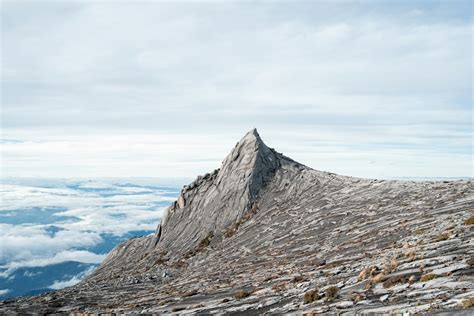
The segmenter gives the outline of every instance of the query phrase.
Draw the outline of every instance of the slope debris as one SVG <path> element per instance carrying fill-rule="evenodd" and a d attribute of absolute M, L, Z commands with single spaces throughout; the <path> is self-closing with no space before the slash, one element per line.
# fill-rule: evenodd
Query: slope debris
<path fill-rule="evenodd" d="M 250 315 L 294 313 L 299 314 L 345 314 L 442 313 L 471 314 L 474 297 L 474 253 L 473 240 L 474 197 L 472 180 L 415 182 L 362 179 L 315 170 L 296 162 L 266 146 L 255 129 L 245 135 L 226 158 L 220 168 L 197 179 L 183 188 L 178 198 L 166 211 L 155 235 L 131 239 L 116 247 L 97 270 L 84 281 L 72 287 L 38 296 L 0 302 L 0 313 L 8 314 L 113 312 L 119 314 L 149 313 L 154 314 L 236 314 Z"/>

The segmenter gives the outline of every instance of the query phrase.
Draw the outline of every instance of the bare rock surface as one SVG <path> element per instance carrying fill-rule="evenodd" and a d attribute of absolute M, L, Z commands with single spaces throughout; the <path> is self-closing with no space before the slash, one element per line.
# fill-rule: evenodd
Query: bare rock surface
<path fill-rule="evenodd" d="M 469 306 L 474 305 L 474 241 L 473 237 L 474 205 L 473 182 L 469 180 L 434 182 L 385 181 L 347 177 L 311 169 L 288 158 L 265 145 L 256 130 L 251 130 L 235 147 L 224 161 L 221 168 L 203 176 L 184 188 L 177 200 L 168 209 L 154 236 L 131 239 L 116 247 L 93 274 L 76 286 L 34 297 L 0 302 L 0 313 L 8 315 L 35 313 L 82 313 L 113 312 L 121 314 L 286 314 L 335 314 L 444 313 L 470 314 Z"/>

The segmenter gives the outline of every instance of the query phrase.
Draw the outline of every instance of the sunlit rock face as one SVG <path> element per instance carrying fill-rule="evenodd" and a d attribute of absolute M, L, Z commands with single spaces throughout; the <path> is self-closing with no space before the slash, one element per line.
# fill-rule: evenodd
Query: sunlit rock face
<path fill-rule="evenodd" d="M 111 311 L 129 313 L 240 313 L 244 314 L 327 313 L 382 313 L 423 312 L 441 310 L 460 314 L 468 311 L 469 299 L 474 296 L 474 286 L 472 280 L 474 203 L 473 182 L 469 180 L 449 182 L 411 182 L 358 179 L 315 170 L 293 161 L 265 145 L 255 129 L 243 137 L 225 159 L 220 169 L 200 177 L 183 188 L 178 198 L 167 210 L 154 236 L 134 238 L 116 247 L 92 275 L 76 286 L 41 296 L 2 303 L 0 311 L 22 312 L 63 311 Z"/>

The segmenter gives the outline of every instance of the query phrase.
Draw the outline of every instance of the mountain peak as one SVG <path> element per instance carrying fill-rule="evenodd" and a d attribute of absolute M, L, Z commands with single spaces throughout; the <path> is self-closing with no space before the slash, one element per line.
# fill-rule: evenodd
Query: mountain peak
<path fill-rule="evenodd" d="M 271 180 L 276 171 L 280 167 L 279 154 L 265 145 L 255 128 L 248 132 L 235 146 L 223 162 L 221 168 L 209 174 L 199 177 L 192 183 L 184 187 L 177 201 L 170 206 L 164 214 L 162 222 L 157 230 L 157 238 L 154 244 L 158 243 L 163 247 L 177 249 L 181 251 L 188 251 L 204 238 L 209 235 L 219 237 L 227 229 L 241 219 L 254 205 L 259 195 Z"/>
<path fill-rule="evenodd" d="M 232 156 L 237 149 L 237 151 L 248 150 L 256 150 L 262 147 L 267 147 L 261 138 L 256 128 L 253 128 L 253 129 L 247 132 L 240 140 L 236 145 L 234 149 L 228 156 Z"/>
<path fill-rule="evenodd" d="M 253 128 L 245 134 L 241 141 L 245 139 L 246 139 L 257 142 L 262 142 L 262 141 L 258 132 L 256 128 Z"/>

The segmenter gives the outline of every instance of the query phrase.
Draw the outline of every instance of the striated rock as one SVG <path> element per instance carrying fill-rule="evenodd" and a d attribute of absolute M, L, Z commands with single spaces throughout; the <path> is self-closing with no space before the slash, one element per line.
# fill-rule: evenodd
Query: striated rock
<path fill-rule="evenodd" d="M 202 176 L 183 188 L 177 200 L 166 210 L 154 236 L 134 238 L 116 247 L 93 274 L 78 285 L 48 294 L 0 303 L 0 313 L 93 312 L 187 314 L 212 313 L 273 314 L 298 313 L 346 313 L 350 314 L 443 312 L 463 314 L 474 294 L 472 258 L 474 254 L 472 217 L 474 208 L 473 182 L 469 180 L 446 182 L 414 182 L 361 179 L 314 170 L 288 158 L 265 145 L 256 130 L 251 130 L 235 147 L 225 159 L 220 169 Z"/>

